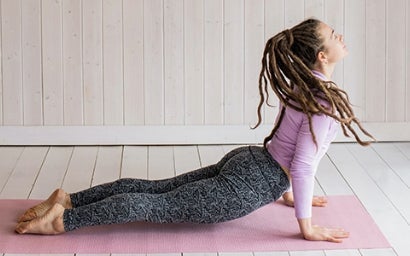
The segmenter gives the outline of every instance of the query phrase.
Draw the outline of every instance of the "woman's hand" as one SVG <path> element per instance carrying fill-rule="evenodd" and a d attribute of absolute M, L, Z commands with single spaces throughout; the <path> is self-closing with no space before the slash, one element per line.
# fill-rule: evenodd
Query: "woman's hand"
<path fill-rule="evenodd" d="M 322 196 L 314 196 L 312 200 L 312 206 L 319 207 L 325 207 L 327 203 L 328 202 L 326 197 Z"/>
<path fill-rule="evenodd" d="M 348 232 L 343 229 L 339 228 L 330 228 L 322 227 L 315 225 L 311 225 L 311 219 L 309 218 L 307 219 L 298 219 L 299 226 L 301 231 L 303 235 L 306 240 L 317 241 L 323 241 L 336 242 L 340 243 L 344 239 L 349 237 L 349 232 Z"/>
<path fill-rule="evenodd" d="M 314 196 L 312 200 L 312 206 L 317 207 L 325 207 L 327 203 L 328 202 L 326 197 L 320 196 Z M 294 207 L 294 201 L 292 192 L 285 192 L 282 197 L 283 197 L 284 201 L 287 206 Z"/>
<path fill-rule="evenodd" d="M 348 232 L 341 228 L 330 228 L 322 227 L 315 225 L 311 226 L 311 231 L 306 234 L 303 234 L 305 239 L 307 240 L 316 241 L 325 241 L 341 243 L 344 239 L 349 237 L 349 232 Z"/>

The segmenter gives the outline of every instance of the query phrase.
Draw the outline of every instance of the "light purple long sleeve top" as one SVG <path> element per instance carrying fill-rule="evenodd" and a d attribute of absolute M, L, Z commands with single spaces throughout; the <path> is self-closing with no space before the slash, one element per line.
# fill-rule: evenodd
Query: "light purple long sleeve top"
<path fill-rule="evenodd" d="M 287 107 L 280 126 L 273 137 L 268 143 L 267 148 L 274 159 L 283 167 L 289 169 L 294 199 L 295 214 L 298 219 L 311 218 L 314 178 L 319 162 L 327 151 L 331 142 L 335 139 L 338 129 L 337 123 L 334 119 L 323 114 L 312 116 L 312 124 L 314 133 L 316 138 L 317 146 L 314 142 L 310 131 L 308 118 L 306 114 Z M 324 75 L 314 71 L 314 73 L 319 79 L 326 80 Z"/>

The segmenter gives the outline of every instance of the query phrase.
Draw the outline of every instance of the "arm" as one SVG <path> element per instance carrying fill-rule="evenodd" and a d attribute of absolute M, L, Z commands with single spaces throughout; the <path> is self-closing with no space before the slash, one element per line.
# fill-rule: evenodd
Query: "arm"
<path fill-rule="evenodd" d="M 299 224 L 300 230 L 304 238 L 310 240 L 325 240 L 335 242 L 340 242 L 340 239 L 348 236 L 348 233 L 339 229 L 329 229 L 316 226 L 311 224 L 311 213 L 315 172 L 319 161 L 326 151 L 331 141 L 332 134 L 329 134 L 333 119 L 324 115 L 314 115 L 312 118 L 314 132 L 316 137 L 317 147 L 313 141 L 309 127 L 309 123 L 306 117 L 299 129 L 296 142 L 296 146 L 294 156 L 290 168 L 293 192 L 293 199 L 295 210 L 295 214 Z M 285 198 L 291 203 L 291 195 L 286 193 Z"/>
<path fill-rule="evenodd" d="M 291 179 L 293 196 L 294 200 L 295 214 L 298 219 L 311 218 L 312 202 L 316 168 L 321 157 L 327 149 L 327 145 L 325 145 L 329 132 L 329 128 L 333 122 L 333 119 L 324 115 L 312 115 L 312 124 L 316 139 L 317 145 L 314 143 L 309 126 L 309 122 L 307 116 L 304 116 L 297 133 L 296 144 L 293 157 L 289 169 Z"/>

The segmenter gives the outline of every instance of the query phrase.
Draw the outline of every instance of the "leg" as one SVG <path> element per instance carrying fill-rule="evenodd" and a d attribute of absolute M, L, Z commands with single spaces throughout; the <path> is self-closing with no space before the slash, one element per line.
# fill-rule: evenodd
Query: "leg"
<path fill-rule="evenodd" d="M 118 194 L 131 193 L 159 194 L 171 191 L 184 184 L 194 182 L 199 180 L 213 177 L 217 175 L 218 171 L 215 165 L 205 167 L 171 178 L 160 180 L 149 180 L 125 178 L 117 180 L 113 182 L 98 185 L 90 188 L 70 195 L 73 207 L 78 207 L 90 204 L 104 199 Z"/>
<path fill-rule="evenodd" d="M 145 193 L 152 194 L 165 193 L 173 190 L 182 185 L 193 182 L 214 177 L 218 174 L 225 163 L 234 156 L 246 149 L 246 147 L 241 147 L 230 152 L 226 155 L 216 164 L 212 165 L 168 179 L 151 181 L 150 180 L 132 179 L 120 179 L 116 181 L 96 186 L 70 195 L 73 207 L 77 207 L 90 204 L 118 194 L 131 193 Z"/>
<path fill-rule="evenodd" d="M 99 201 L 111 196 L 118 194 L 129 193 L 150 193 L 154 194 L 159 193 L 164 193 L 174 189 L 183 184 L 192 182 L 203 179 L 209 178 L 217 175 L 218 171 L 215 164 L 172 178 L 163 180 L 153 181 L 137 179 L 120 179 L 113 182 L 100 185 L 69 195 L 61 189 L 58 189 L 53 192 L 47 200 L 27 210 L 18 220 L 18 222 L 30 221 L 45 214 L 54 204 L 59 203 L 65 208 L 77 207 Z"/>
<path fill-rule="evenodd" d="M 150 194 L 132 193 L 115 195 L 98 202 L 65 211 L 63 216 L 65 232 L 86 226 L 143 221 L 158 223 L 177 223 L 181 222 L 202 223 L 212 223 L 224 221 L 242 216 L 246 214 L 241 207 L 243 203 L 235 192 L 230 191 L 231 188 L 225 184 L 220 184 L 218 180 L 211 179 L 184 185 L 172 191 L 162 194 Z"/>
<path fill-rule="evenodd" d="M 141 193 L 119 194 L 91 204 L 64 211 L 64 226 L 66 231 L 86 226 L 143 221 L 162 223 L 177 223 L 181 222 L 200 223 L 216 223 L 235 219 L 246 215 L 258 208 L 280 197 L 289 185 L 286 174 L 281 170 L 279 165 L 271 160 L 269 155 L 263 153 L 259 149 L 252 153 L 249 148 L 245 151 L 238 151 L 221 166 L 221 170 L 218 176 L 182 185 L 174 190 L 160 194 L 145 194 Z"/>
<path fill-rule="evenodd" d="M 174 190 L 167 193 L 159 194 L 131 193 L 113 195 L 100 201 L 79 207 L 65 210 L 57 203 L 51 208 L 41 217 L 30 221 L 19 223 L 15 231 L 21 234 L 28 233 L 51 234 L 57 234 L 87 226 L 120 223 L 125 223 L 135 221 L 145 221 L 161 223 L 172 222 L 192 222 L 207 223 L 223 221 L 227 211 L 239 212 L 230 207 L 225 207 L 228 202 L 233 203 L 237 206 L 241 205 L 235 198 L 233 193 L 228 193 L 221 191 L 230 187 L 228 186 L 219 187 L 221 186 L 212 178 L 206 181 L 204 180 L 183 185 Z M 63 223 L 63 229 L 59 228 Z M 209 186 L 211 183 L 213 188 Z M 221 192 L 221 196 L 217 195 Z"/>
<path fill-rule="evenodd" d="M 130 193 L 113 195 L 100 201 L 76 208 L 66 209 L 57 204 L 52 207 L 42 216 L 31 221 L 19 223 L 16 228 L 16 232 L 21 234 L 28 233 L 51 234 L 57 234 L 87 226 L 120 223 L 124 223 L 136 221 L 145 221 L 161 223 L 172 222 L 183 222 L 210 223 L 228 220 L 226 216 L 236 216 L 241 213 L 240 208 L 241 203 L 234 192 L 230 192 L 231 186 L 221 183 L 215 178 L 185 184 L 170 192 L 161 194 Z"/>
<path fill-rule="evenodd" d="M 131 193 L 127 194 L 119 194 L 94 203 L 77 208 L 67 209 L 62 213 L 52 213 L 54 207 L 47 212 L 45 216 L 51 216 L 48 223 L 40 222 L 31 222 L 23 226 L 17 227 L 16 231 L 20 233 L 49 233 L 56 232 L 54 228 L 52 231 L 38 227 L 54 227 L 53 223 L 61 224 L 63 218 L 64 232 L 86 226 L 137 221 L 164 222 L 179 222 L 212 223 L 225 221 L 241 217 L 266 204 L 280 197 L 290 184 L 287 177 L 278 164 L 271 159 L 268 153 L 250 149 L 241 151 L 227 160 L 223 165 L 219 174 L 215 177 L 181 185 L 174 190 L 160 194 Z"/>

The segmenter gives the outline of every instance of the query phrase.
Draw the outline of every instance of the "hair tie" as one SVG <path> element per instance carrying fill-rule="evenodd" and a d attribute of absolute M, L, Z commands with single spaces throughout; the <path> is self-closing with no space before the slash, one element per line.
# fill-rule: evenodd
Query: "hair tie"
<path fill-rule="evenodd" d="M 294 41 L 293 34 L 289 29 L 288 29 L 284 30 L 284 31 L 286 38 L 287 42 L 288 40 L 289 47 L 291 47 L 292 46 Z"/>

